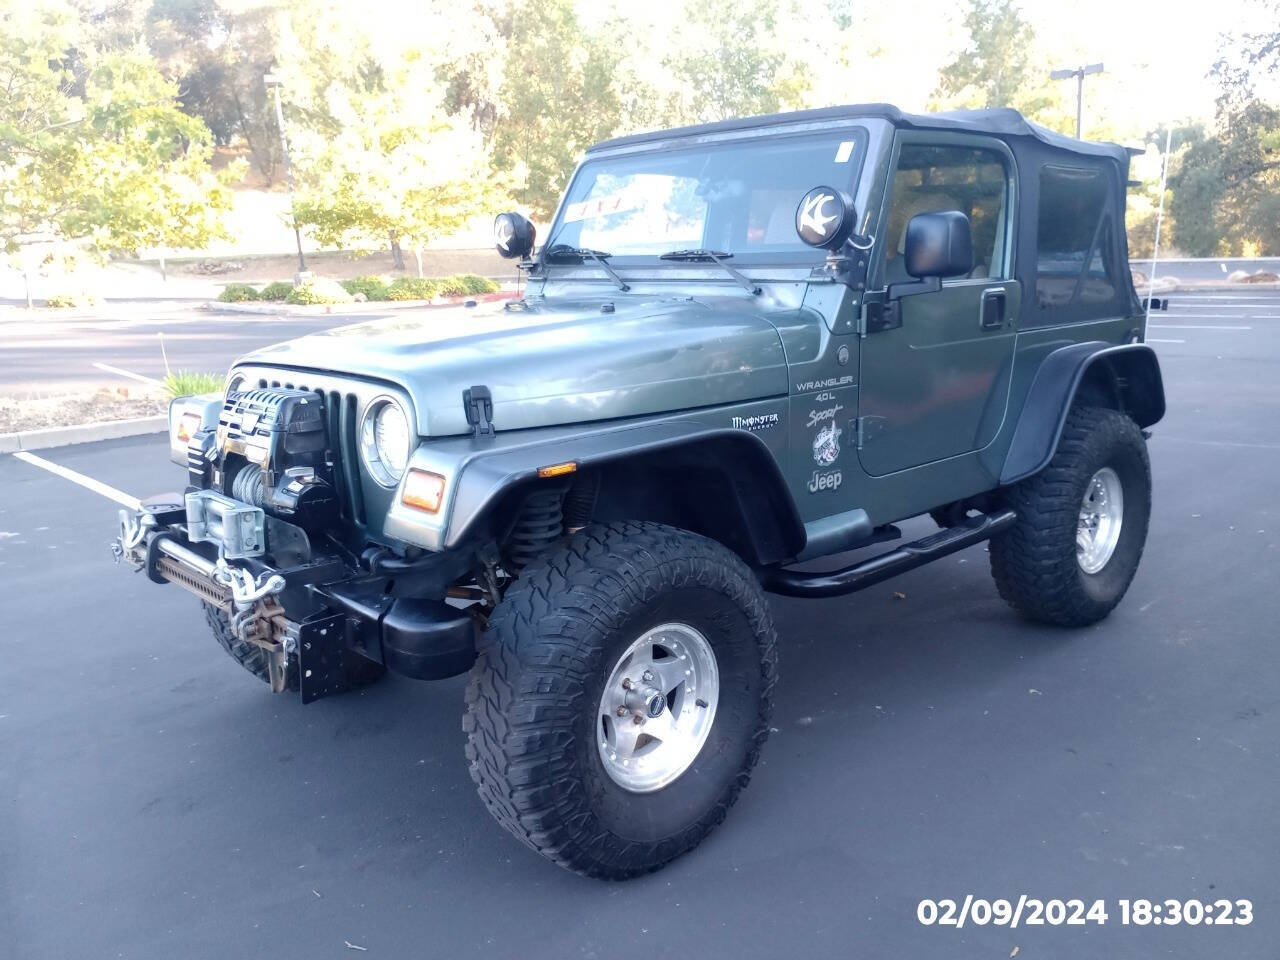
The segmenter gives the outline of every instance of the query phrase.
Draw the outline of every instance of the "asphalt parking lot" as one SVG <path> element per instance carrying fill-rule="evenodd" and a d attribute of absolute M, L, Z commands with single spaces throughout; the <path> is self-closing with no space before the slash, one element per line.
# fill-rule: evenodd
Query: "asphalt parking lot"
<path fill-rule="evenodd" d="M 213 644 L 193 599 L 112 565 L 107 551 L 116 505 L 24 461 L 0 456 L 0 957 L 35 958 L 422 957 L 899 957 L 1028 958 L 1275 957 L 1280 929 L 1280 652 L 1280 293 L 1176 295 L 1148 332 L 1162 359 L 1170 410 L 1150 441 L 1156 501 L 1145 559 L 1126 600 L 1106 622 L 1076 633 L 1028 626 L 997 598 L 980 546 L 852 597 L 826 601 L 773 600 L 783 641 L 775 729 L 753 781 L 726 823 L 696 851 L 654 876 L 620 885 L 580 879 L 547 864 L 496 827 L 474 795 L 462 756 L 461 679 L 427 685 L 400 678 L 309 706 L 267 693 Z M 1107 899 L 1107 925 L 1023 928 L 922 926 L 915 917 L 920 899 L 975 896 Z M 159 436 L 52 450 L 46 458 L 138 496 L 182 485 Z M 1247 927 L 1122 926 L 1118 898 L 1252 899 L 1255 921 Z"/>

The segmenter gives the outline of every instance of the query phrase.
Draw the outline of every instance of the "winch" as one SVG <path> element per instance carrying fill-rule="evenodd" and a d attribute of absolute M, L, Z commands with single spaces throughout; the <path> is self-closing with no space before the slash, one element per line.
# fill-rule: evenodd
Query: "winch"
<path fill-rule="evenodd" d="M 318 529 L 332 521 L 338 506 L 332 480 L 333 465 L 322 399 L 312 392 L 290 389 L 258 389 L 228 393 L 215 427 L 194 433 L 188 448 L 188 467 L 191 486 L 214 490 L 307 529 Z"/>

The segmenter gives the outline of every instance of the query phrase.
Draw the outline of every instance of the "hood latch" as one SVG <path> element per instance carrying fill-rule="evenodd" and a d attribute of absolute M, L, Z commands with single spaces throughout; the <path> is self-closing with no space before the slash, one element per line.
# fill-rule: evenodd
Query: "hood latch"
<path fill-rule="evenodd" d="M 496 431 L 492 422 L 493 408 L 491 392 L 486 385 L 474 385 L 463 391 L 464 412 L 468 423 L 472 428 L 474 438 L 496 435 Z"/>

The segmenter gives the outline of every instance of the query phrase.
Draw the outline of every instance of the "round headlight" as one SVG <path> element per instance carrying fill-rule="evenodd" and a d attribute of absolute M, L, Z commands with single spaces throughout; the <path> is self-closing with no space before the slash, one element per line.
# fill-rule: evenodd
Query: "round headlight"
<path fill-rule="evenodd" d="M 400 405 L 390 398 L 382 398 L 367 406 L 361 425 L 361 452 L 366 467 L 375 480 L 385 486 L 395 486 L 405 471 L 412 448 L 412 441 L 408 419 Z"/>

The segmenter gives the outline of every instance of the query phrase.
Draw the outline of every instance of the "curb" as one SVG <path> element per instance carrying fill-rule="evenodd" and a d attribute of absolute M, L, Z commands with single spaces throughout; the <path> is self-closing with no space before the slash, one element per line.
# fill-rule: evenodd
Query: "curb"
<path fill-rule="evenodd" d="M 1226 292 L 1246 294 L 1251 290 L 1264 292 L 1280 290 L 1280 283 L 1270 282 L 1266 283 L 1235 283 L 1231 284 L 1219 283 L 1194 284 L 1190 283 L 1183 283 L 1164 291 L 1157 290 L 1154 295 L 1158 296 L 1164 293 Z M 1157 277 L 1157 288 L 1159 285 L 1159 277 Z M 1144 294 L 1139 290 L 1140 297 Z"/>
<path fill-rule="evenodd" d="M 343 315 L 359 313 L 387 313 L 410 309 L 462 306 L 472 301 L 478 304 L 512 299 L 518 296 L 517 291 L 503 291 L 494 293 L 469 296 L 408 301 L 374 301 L 313 305 L 295 305 L 282 302 L 262 303 L 245 302 L 237 303 L 226 303 L 214 300 L 204 303 L 203 309 L 213 312 L 237 313 L 278 316 L 304 316 Z"/>
<path fill-rule="evenodd" d="M 10 453 L 46 449 L 111 439 L 115 439 L 168 432 L 168 415 L 157 415 L 150 417 L 48 428 L 0 434 L 0 453 Z"/>

